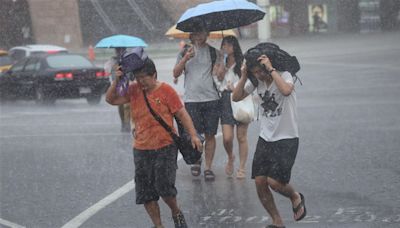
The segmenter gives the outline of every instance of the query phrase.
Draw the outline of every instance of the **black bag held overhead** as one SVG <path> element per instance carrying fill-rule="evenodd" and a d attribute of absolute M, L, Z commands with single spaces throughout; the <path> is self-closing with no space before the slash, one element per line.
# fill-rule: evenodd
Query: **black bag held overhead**
<path fill-rule="evenodd" d="M 270 60 L 272 65 L 276 70 L 281 71 L 287 71 L 291 73 L 294 78 L 298 79 L 296 74 L 300 69 L 300 65 L 296 57 L 297 56 L 291 56 L 290 54 L 283 50 L 277 45 L 273 43 L 267 42 L 262 43 L 258 44 L 254 47 L 249 49 L 244 55 L 245 58 L 248 65 L 253 65 L 258 63 L 257 59 L 262 55 L 266 55 Z M 258 81 L 253 77 L 249 77 L 249 80 L 256 86 L 258 85 Z"/>
<path fill-rule="evenodd" d="M 190 137 L 181 137 L 174 133 L 172 128 L 156 113 L 154 111 L 151 107 L 146 95 L 146 93 L 143 89 L 144 98 L 147 106 L 150 112 L 153 116 L 166 130 L 171 136 L 182 155 L 183 158 L 187 164 L 192 165 L 190 164 L 195 164 L 201 159 L 202 153 L 203 152 L 199 151 L 195 148 L 193 148 Z"/>
<path fill-rule="evenodd" d="M 264 54 L 267 55 L 270 59 L 273 67 L 277 69 L 279 71 L 287 71 L 294 75 L 300 70 L 300 65 L 296 57 L 297 56 L 292 56 L 282 49 L 277 45 L 273 43 L 265 42 L 259 44 L 254 47 L 258 49 Z"/>

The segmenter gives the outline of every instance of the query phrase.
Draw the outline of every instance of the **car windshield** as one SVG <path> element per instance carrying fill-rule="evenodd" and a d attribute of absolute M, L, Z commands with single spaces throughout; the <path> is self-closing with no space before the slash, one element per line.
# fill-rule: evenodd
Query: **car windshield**
<path fill-rule="evenodd" d="M 47 61 L 48 64 L 50 68 L 56 68 L 75 67 L 92 67 L 94 66 L 90 61 L 83 57 L 78 55 L 65 55 L 60 56 L 48 56 Z"/>
<path fill-rule="evenodd" d="M 12 61 L 10 57 L 6 55 L 7 56 L 0 56 L 0 66 L 11 65 L 12 65 Z"/>

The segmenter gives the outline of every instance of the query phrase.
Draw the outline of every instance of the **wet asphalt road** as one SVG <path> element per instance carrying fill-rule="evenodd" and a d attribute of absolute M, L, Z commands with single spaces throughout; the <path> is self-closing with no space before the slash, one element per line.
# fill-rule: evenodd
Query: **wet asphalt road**
<path fill-rule="evenodd" d="M 279 45 L 300 59 L 302 69 L 299 74 L 304 85 L 297 84 L 297 88 L 300 134 L 300 147 L 292 175 L 292 185 L 305 195 L 308 215 L 302 222 L 295 223 L 292 218 L 291 206 L 288 200 L 275 194 L 275 198 L 287 227 L 358 227 L 400 227 L 400 165 L 400 58 L 399 33 L 359 35 L 336 35 L 332 37 L 301 37 L 276 40 Z M 58 100 L 55 106 L 39 106 L 31 101 L 6 102 L 0 105 L 0 227 L 12 227 L 64 228 L 152 227 L 143 207 L 134 204 L 133 163 L 130 134 L 120 133 L 116 108 L 108 105 L 103 101 L 99 106 L 88 106 L 85 100 Z M 249 178 L 252 158 L 258 134 L 258 122 L 253 122 L 249 128 L 249 157 L 247 173 L 248 178 L 241 181 L 226 177 L 223 170 L 226 159 L 220 135 L 217 139 L 217 149 L 214 165 L 217 181 L 210 183 L 204 181 L 203 176 L 194 179 L 190 174 L 189 167 L 180 159 L 177 177 L 178 200 L 191 227 L 264 227 L 271 221 L 257 199 L 253 181 Z M 161 80 L 172 83 L 171 70 L 175 61 L 175 56 L 155 58 Z M 161 202 L 162 218 L 166 227 L 173 227 L 168 208 Z M 241 41 L 244 50 L 254 44 L 250 41 Z M 176 88 L 182 92 L 181 81 Z"/>

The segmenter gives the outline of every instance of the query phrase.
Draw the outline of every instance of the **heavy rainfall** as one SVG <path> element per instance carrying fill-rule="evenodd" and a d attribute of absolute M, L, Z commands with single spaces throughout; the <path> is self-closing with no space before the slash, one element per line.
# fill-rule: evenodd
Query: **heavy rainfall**
<path fill-rule="evenodd" d="M 156 227 L 235 228 L 269 227 L 354 228 L 400 227 L 400 44 L 400 0 L 392 0 L 153 0 L 0 0 L 0 228 L 129 228 Z M 184 150 L 180 147 L 185 141 L 194 157 L 182 157 Z M 162 125 L 151 112 L 158 113 L 171 129 Z"/>

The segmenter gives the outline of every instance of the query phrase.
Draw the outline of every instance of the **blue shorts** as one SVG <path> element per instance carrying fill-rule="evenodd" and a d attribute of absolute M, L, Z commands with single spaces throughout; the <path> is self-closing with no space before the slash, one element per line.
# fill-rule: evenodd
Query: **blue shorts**
<path fill-rule="evenodd" d="M 175 186 L 177 163 L 177 148 L 174 143 L 170 145 L 156 150 L 143 150 L 133 149 L 135 169 L 135 178 L 136 204 L 143 204 L 152 201 L 158 201 L 160 197 L 175 197 L 177 194 L 177 190 Z"/>
<path fill-rule="evenodd" d="M 220 100 L 213 100 L 215 101 L 199 102 L 191 102 L 185 103 L 185 107 L 192 119 L 195 128 L 198 134 L 216 135 L 218 128 L 221 107 L 220 106 Z"/>
<path fill-rule="evenodd" d="M 253 179 L 258 176 L 264 176 L 269 177 L 275 180 L 285 184 L 289 183 L 291 175 L 291 170 L 294 164 L 298 149 L 299 143 L 299 138 L 284 139 L 272 142 L 268 142 L 263 139 L 259 137 L 256 148 L 256 151 L 254 155 L 252 167 L 252 177 Z"/>

